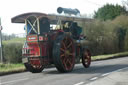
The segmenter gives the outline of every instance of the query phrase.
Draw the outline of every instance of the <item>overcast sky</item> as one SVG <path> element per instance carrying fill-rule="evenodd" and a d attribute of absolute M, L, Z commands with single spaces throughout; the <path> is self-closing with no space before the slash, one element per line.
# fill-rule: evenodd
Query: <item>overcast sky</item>
<path fill-rule="evenodd" d="M 34 12 L 51 13 L 57 13 L 56 11 L 57 7 L 74 8 L 76 8 L 80 10 L 81 14 L 94 14 L 94 10 L 95 11 L 100 7 L 101 7 L 106 4 L 109 3 L 116 4 L 120 4 L 120 5 L 122 4 L 122 0 L 0 0 L 0 16 L 2 20 L 2 24 L 3 28 L 2 32 L 7 34 L 11 34 L 13 33 L 15 34 L 24 33 L 24 28 L 23 30 L 24 26 L 23 25 L 11 23 L 11 18 L 17 15 L 28 12 Z"/>

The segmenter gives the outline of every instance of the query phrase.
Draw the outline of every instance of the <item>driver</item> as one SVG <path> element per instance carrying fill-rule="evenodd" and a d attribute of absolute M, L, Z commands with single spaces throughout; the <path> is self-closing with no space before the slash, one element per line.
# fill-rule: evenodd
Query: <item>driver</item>
<path fill-rule="evenodd" d="M 67 21 L 65 22 L 64 23 L 63 29 L 65 32 L 69 32 L 70 30 L 71 22 Z"/>
<path fill-rule="evenodd" d="M 74 39 L 79 39 L 80 35 L 82 31 L 82 28 L 79 26 L 78 26 L 77 22 L 73 22 L 72 25 L 71 29 L 72 27 L 72 34 Z"/>

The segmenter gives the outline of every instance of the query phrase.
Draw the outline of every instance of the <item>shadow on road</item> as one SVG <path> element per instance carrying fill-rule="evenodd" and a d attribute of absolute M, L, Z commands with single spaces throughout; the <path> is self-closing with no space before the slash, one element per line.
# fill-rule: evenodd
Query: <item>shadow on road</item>
<path fill-rule="evenodd" d="M 101 73 L 105 73 L 114 71 L 118 69 L 125 68 L 123 67 L 128 67 L 128 64 L 122 64 L 124 65 L 120 64 L 115 64 L 117 65 L 112 65 L 98 66 L 91 66 L 88 68 L 86 68 L 79 66 L 74 67 L 73 71 L 68 73 L 61 73 L 54 69 L 54 70 L 47 71 L 41 72 L 44 74 L 54 74 L 52 75 L 57 74 L 90 74 Z"/>

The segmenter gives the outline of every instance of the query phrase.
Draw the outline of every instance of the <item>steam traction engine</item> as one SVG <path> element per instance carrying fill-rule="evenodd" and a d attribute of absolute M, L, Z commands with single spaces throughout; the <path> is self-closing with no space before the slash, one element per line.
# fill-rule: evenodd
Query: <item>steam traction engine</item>
<path fill-rule="evenodd" d="M 82 63 L 85 68 L 89 67 L 91 62 L 91 54 L 89 50 L 90 49 L 85 48 L 85 46 L 81 44 L 81 40 L 84 40 L 84 37 L 76 33 L 80 30 L 77 30 L 78 26 L 76 28 L 77 22 L 77 21 L 81 22 L 85 20 L 85 18 L 69 16 L 55 15 L 41 13 L 37 13 L 33 12 L 34 13 L 28 13 L 22 14 L 12 18 L 12 22 L 15 23 L 25 23 L 26 37 L 26 41 L 23 46 L 22 53 L 23 57 L 22 60 L 27 70 L 33 73 L 41 72 L 45 67 L 49 65 L 54 64 L 58 71 L 63 72 L 69 72 L 73 70 L 76 59 L 81 60 L 82 60 Z M 71 10 L 73 9 L 68 9 L 59 7 L 57 11 L 60 13 L 64 12 L 65 13 L 73 14 L 78 15 L 76 14 L 80 13 L 77 9 Z"/>

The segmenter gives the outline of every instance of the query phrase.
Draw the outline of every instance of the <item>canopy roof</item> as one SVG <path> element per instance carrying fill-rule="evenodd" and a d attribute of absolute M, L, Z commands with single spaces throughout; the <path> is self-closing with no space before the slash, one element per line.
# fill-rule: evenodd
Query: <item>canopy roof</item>
<path fill-rule="evenodd" d="M 29 12 L 31 13 L 26 13 L 18 15 L 12 18 L 11 21 L 13 23 L 25 23 L 25 19 L 29 17 L 30 16 L 34 16 L 38 18 L 47 17 L 50 21 L 52 23 L 56 22 L 59 18 L 60 20 L 65 21 L 91 21 L 92 19 L 85 18 L 72 16 L 63 16 L 65 15 L 61 16 L 63 15 L 48 14 L 41 13 L 37 12 Z"/>

